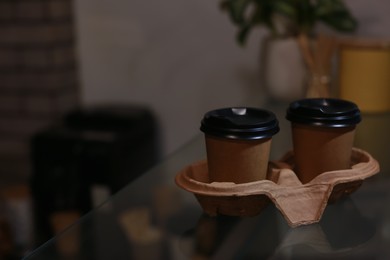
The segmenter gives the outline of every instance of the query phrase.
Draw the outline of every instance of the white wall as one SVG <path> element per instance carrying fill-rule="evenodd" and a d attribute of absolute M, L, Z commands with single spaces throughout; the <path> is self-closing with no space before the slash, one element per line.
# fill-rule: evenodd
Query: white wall
<path fill-rule="evenodd" d="M 92 104 L 96 102 L 120 102 L 143 103 L 151 106 L 156 112 L 163 132 L 164 146 L 164 153 L 170 153 L 199 131 L 200 119 L 207 110 L 218 107 L 244 104 L 244 100 L 261 101 L 261 94 L 257 88 L 258 82 L 257 69 L 258 41 L 244 49 L 238 47 L 234 40 L 235 31 L 226 14 L 219 11 L 217 1 L 203 0 L 167 0 L 161 1 L 127 0 L 75 0 L 80 57 L 81 55 L 82 95 L 84 104 Z"/>
<path fill-rule="evenodd" d="M 100 102 L 126 102 L 147 104 L 156 112 L 162 131 L 164 143 L 164 154 L 170 153 L 198 132 L 201 117 L 206 111 L 219 107 L 237 105 L 260 105 L 264 103 L 265 94 L 261 90 L 258 73 L 258 55 L 262 31 L 257 31 L 251 35 L 249 44 L 243 50 L 234 41 L 235 29 L 225 13 L 218 10 L 218 0 L 168 0 L 160 1 L 130 0 L 76 0 L 75 4 L 77 28 L 81 66 L 82 98 L 85 105 Z M 390 9 L 390 0 L 347 0 L 348 4 L 361 21 L 359 34 L 374 36 L 388 34 L 390 26 L 390 19 L 386 12 Z"/>
<path fill-rule="evenodd" d="M 369 37 L 373 37 L 386 38 L 390 41 L 390 18 L 389 14 L 390 8 L 390 0 L 344 0 L 349 7 L 351 11 L 357 18 L 359 22 L 359 25 L 357 33 L 360 36 Z"/>

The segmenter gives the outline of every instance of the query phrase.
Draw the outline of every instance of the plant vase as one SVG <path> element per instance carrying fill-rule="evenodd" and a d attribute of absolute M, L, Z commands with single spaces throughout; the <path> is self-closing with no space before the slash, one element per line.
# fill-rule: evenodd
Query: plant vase
<path fill-rule="evenodd" d="M 261 65 L 262 83 L 266 91 L 271 98 L 275 100 L 286 101 L 290 101 L 303 98 L 305 95 L 308 77 L 308 72 L 297 39 L 294 37 L 281 38 L 269 37 L 264 39 L 260 57 L 261 61 Z"/>

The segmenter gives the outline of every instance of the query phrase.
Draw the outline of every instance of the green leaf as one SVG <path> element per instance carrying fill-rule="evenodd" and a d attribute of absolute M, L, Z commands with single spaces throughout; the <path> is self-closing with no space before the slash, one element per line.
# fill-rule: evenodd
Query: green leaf
<path fill-rule="evenodd" d="M 249 33 L 251 28 L 251 26 L 247 25 L 248 26 L 244 26 L 241 28 L 240 29 L 236 37 L 237 42 L 242 46 L 244 46 Z"/>
<path fill-rule="evenodd" d="M 311 31 L 316 21 L 315 10 L 314 6 L 312 5 L 310 0 L 296 0 L 295 3 L 296 3 L 297 15 L 296 22 L 301 31 L 307 33 Z"/>
<path fill-rule="evenodd" d="M 357 29 L 358 24 L 356 20 L 350 16 L 342 15 L 337 15 L 339 16 L 333 15 L 335 16 L 329 16 L 321 18 L 322 21 L 329 26 L 339 31 L 346 32 L 352 32 Z"/>
<path fill-rule="evenodd" d="M 245 23 L 245 13 L 248 6 L 250 4 L 251 0 L 226 0 L 221 3 L 221 8 L 224 10 L 228 11 L 229 14 L 231 19 L 234 23 L 239 25 Z"/>
<path fill-rule="evenodd" d="M 356 20 L 348 10 L 347 8 L 341 0 L 319 0 L 315 12 L 318 19 L 322 21 L 329 26 L 336 30 L 346 32 L 350 32 L 356 29 L 358 24 Z"/>
<path fill-rule="evenodd" d="M 275 7 L 275 11 L 292 19 L 295 19 L 297 15 L 297 11 L 293 4 L 291 2 L 285 1 L 277 1 L 275 0 L 274 7 Z"/>
<path fill-rule="evenodd" d="M 272 30 L 273 26 L 272 21 L 272 16 L 274 12 L 272 2 L 274 0 L 262 0 L 260 5 L 259 3 L 255 6 L 254 11 L 249 21 L 248 22 L 252 24 L 263 24 L 267 26 L 268 28 Z M 260 2 L 259 0 L 257 1 Z"/>
<path fill-rule="evenodd" d="M 347 9 L 343 2 L 339 0 L 318 0 L 315 10 L 317 16 L 326 16 L 331 15 L 335 13 L 342 12 L 347 12 Z"/>
<path fill-rule="evenodd" d="M 276 33 L 275 21 L 280 22 L 276 25 L 281 25 L 281 21 L 285 22 L 286 29 L 293 34 L 304 33 L 312 33 L 315 24 L 320 21 L 336 30 L 344 32 L 349 32 L 355 30 L 358 24 L 356 20 L 345 5 L 342 0 L 222 0 L 221 5 L 222 10 L 226 11 L 234 24 L 237 25 L 239 30 L 236 36 L 237 41 L 240 45 L 244 45 L 251 29 L 255 26 L 261 25 Z M 275 17 L 282 18 L 284 18 L 275 20 Z"/>

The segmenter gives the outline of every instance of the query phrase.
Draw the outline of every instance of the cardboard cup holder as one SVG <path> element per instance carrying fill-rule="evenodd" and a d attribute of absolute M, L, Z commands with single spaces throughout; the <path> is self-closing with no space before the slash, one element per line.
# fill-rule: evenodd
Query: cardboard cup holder
<path fill-rule="evenodd" d="M 289 225 L 293 227 L 319 222 L 327 205 L 357 190 L 366 178 L 370 177 L 379 172 L 379 164 L 369 153 L 357 148 L 352 148 L 351 169 L 323 172 L 308 183 L 302 184 L 294 172 L 294 157 L 293 152 L 287 152 L 280 161 L 269 162 L 268 168 L 267 179 L 265 180 L 237 184 L 230 182 L 214 182 L 210 183 L 208 175 L 208 168 L 206 159 L 189 165 L 177 174 L 175 180 L 178 186 L 194 194 L 206 214 L 213 216 L 219 215 L 240 216 L 254 216 L 260 214 L 262 209 L 270 202 L 274 203 Z"/>

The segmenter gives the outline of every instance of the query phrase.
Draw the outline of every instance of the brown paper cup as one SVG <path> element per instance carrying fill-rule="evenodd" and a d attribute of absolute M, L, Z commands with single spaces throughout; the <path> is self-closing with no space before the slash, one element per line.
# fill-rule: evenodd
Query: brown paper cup
<path fill-rule="evenodd" d="M 287 111 L 286 118 L 291 122 L 294 154 L 295 168 L 294 170 L 302 183 L 307 183 L 323 172 L 349 169 L 350 167 L 352 150 L 356 125 L 361 121 L 360 111 L 356 104 L 347 100 L 327 98 L 310 98 L 296 101 L 291 103 Z"/>
<path fill-rule="evenodd" d="M 351 156 L 354 138 L 355 127 L 332 128 L 328 127 L 310 126 L 293 123 L 292 128 L 293 143 L 294 149 L 295 171 L 302 183 L 307 183 L 320 174 L 327 171 L 340 170 L 350 168 Z"/>
<path fill-rule="evenodd" d="M 266 179 L 269 155 L 271 143 L 271 138 L 256 140 L 243 140 L 225 139 L 206 135 L 206 145 L 209 170 L 209 182 L 225 182 L 244 183 Z"/>
<path fill-rule="evenodd" d="M 209 182 L 223 182 L 244 183 L 262 180 L 266 179 L 271 142 L 272 136 L 276 134 L 279 130 L 278 121 L 273 113 L 266 110 L 255 108 L 241 108 L 226 108 L 209 111 L 204 117 L 201 123 L 201 131 L 205 133 L 205 137 L 208 163 Z"/>

